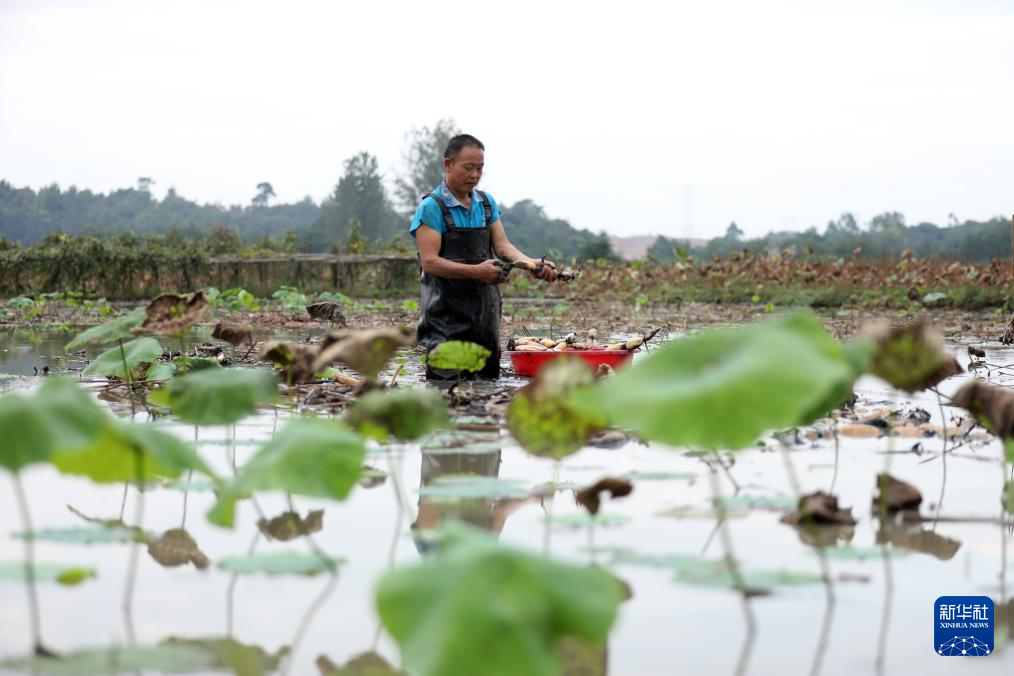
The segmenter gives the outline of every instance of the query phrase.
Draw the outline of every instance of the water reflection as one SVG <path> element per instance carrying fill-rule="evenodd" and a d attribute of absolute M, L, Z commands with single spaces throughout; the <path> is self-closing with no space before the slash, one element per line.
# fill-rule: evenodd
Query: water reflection
<path fill-rule="evenodd" d="M 792 636 L 796 647 L 782 654 L 785 633 L 819 632 L 810 672 L 833 676 L 869 670 L 869 660 L 879 651 L 877 670 L 894 674 L 915 670 L 936 673 L 921 653 L 919 620 L 927 590 L 940 583 L 994 591 L 999 567 L 1001 591 L 1012 568 L 1006 557 L 1006 525 L 996 534 L 996 519 L 983 516 L 996 508 L 995 493 L 981 487 L 997 483 L 994 448 L 976 447 L 979 458 L 952 452 L 950 440 L 945 458 L 949 472 L 947 492 L 948 514 L 972 514 L 977 518 L 954 529 L 942 528 L 955 519 L 941 518 L 942 507 L 915 523 L 878 527 L 864 513 L 857 528 L 773 529 L 759 517 L 735 521 L 736 545 L 748 564 L 777 558 L 779 565 L 814 565 L 810 548 L 827 549 L 835 567 L 834 580 L 863 578 L 867 584 L 835 585 L 840 602 L 835 605 L 831 584 L 819 629 L 822 596 L 818 591 L 778 591 L 779 598 L 757 603 L 758 635 L 749 673 L 805 673 L 814 636 Z M 335 578 L 313 580 L 312 598 L 278 593 L 282 581 L 265 578 L 244 578 L 244 587 L 236 587 L 237 577 L 214 569 L 199 575 L 190 562 L 155 585 L 145 585 L 145 577 L 163 573 L 147 555 L 142 554 L 137 603 L 139 648 L 174 632 L 161 603 L 163 593 L 207 616 L 210 607 L 216 626 L 185 632 L 211 636 L 221 631 L 222 620 L 207 598 L 228 600 L 228 633 L 233 634 L 233 594 L 240 621 L 244 611 L 258 610 L 257 621 L 237 629 L 259 634 L 242 638 L 278 650 L 279 645 L 258 628 L 270 626 L 297 646 L 307 637 L 297 661 L 284 665 L 260 648 L 258 658 L 298 673 L 312 673 L 315 657 L 327 653 L 341 669 L 360 664 L 355 655 L 368 647 L 372 623 L 371 576 L 382 574 L 387 566 L 413 565 L 419 557 L 405 541 L 406 524 L 416 516 L 411 533 L 419 551 L 430 551 L 423 534 L 448 519 L 456 518 L 500 536 L 510 520 L 506 538 L 534 551 L 544 524 L 539 508 L 519 509 L 534 498 L 458 498 L 451 502 L 425 497 L 395 502 L 385 488 L 374 491 L 356 490 L 349 500 L 328 510 L 328 527 L 320 530 L 304 509 L 269 509 L 263 526 L 297 542 L 304 530 L 321 539 L 322 547 L 349 554 L 349 583 L 334 591 Z M 606 674 L 610 658 L 616 673 L 676 673 L 672 645 L 658 641 L 649 622 L 663 620 L 665 632 L 686 636 L 688 631 L 738 625 L 735 605 L 709 617 L 705 614 L 716 606 L 704 592 L 681 587 L 673 592 L 670 580 L 636 573 L 630 576 L 640 599 L 628 608 L 608 647 L 565 643 L 559 651 L 563 674 Z M 711 525 L 692 520 L 654 519 L 653 515 L 680 503 L 707 504 L 706 488 L 643 481 L 630 501 L 633 523 L 624 529 L 599 530 L 605 545 L 635 545 L 652 538 L 706 537 Z M 501 474 L 533 485 L 546 480 L 546 465 L 530 461 L 511 445 L 486 453 L 392 452 L 393 463 L 421 461 L 419 485 L 432 487 L 442 477 L 467 475 L 502 481 Z M 836 481 L 844 500 L 868 505 L 870 476 L 884 463 L 878 452 L 887 443 L 842 438 L 839 477 L 836 445 L 810 449 L 803 484 L 810 489 Z M 211 494 L 194 489 L 190 496 L 193 518 L 180 520 L 178 495 L 156 493 L 153 486 L 150 518 L 159 531 L 179 523 L 212 556 L 269 548 L 264 533 L 253 527 L 228 541 L 229 534 L 209 527 L 203 518 Z M 62 650 L 77 645 L 98 645 L 109 639 L 109 627 L 87 615 L 89 587 L 74 591 L 44 589 L 46 607 L 55 602 L 61 613 L 47 613 L 47 638 L 63 642 Z M 89 513 L 115 513 L 121 502 L 120 489 L 105 489 L 100 499 L 82 482 L 35 470 L 25 478 L 31 494 L 59 495 L 59 511 L 40 505 L 39 526 L 64 526 L 63 504 L 70 500 Z M 583 486 L 603 474 L 639 470 L 672 471 L 674 454 L 642 447 L 613 453 L 585 449 L 580 460 L 563 464 L 563 478 Z M 62 352 L 69 335 L 31 342 L 23 336 L 13 340 L 23 349 L 0 354 L 0 373 L 19 373 L 18 382 L 32 384 L 34 368 L 65 369 L 71 356 Z M 737 455 L 737 475 L 749 492 L 751 485 L 785 493 L 775 453 L 747 452 Z M 105 584 L 100 603 L 118 602 L 124 567 L 120 548 L 107 556 L 98 546 L 83 550 L 88 561 L 98 557 L 100 576 L 92 585 Z M 941 467 L 921 466 L 927 456 L 895 454 L 891 466 L 925 493 L 937 498 Z M 723 673 L 730 649 L 713 650 L 708 640 L 679 653 L 699 662 L 685 673 Z M 833 556 L 832 548 L 848 545 L 867 552 L 875 541 L 887 554 L 900 547 L 928 556 L 908 556 L 875 563 Z M 1014 640 L 1014 605 L 1002 591 L 992 594 L 996 601 L 997 636 Z M 227 460 L 223 464 L 219 442 L 209 439 L 201 450 L 227 473 L 233 464 L 233 430 L 208 435 L 225 437 Z M 403 496 L 414 488 L 415 481 L 403 482 L 399 473 L 376 471 L 363 480 L 364 486 L 391 483 L 396 495 Z M 582 558 L 584 539 L 566 533 L 553 545 L 561 557 Z M 0 642 L 6 653 L 21 652 L 25 628 L 13 625 Z M 271 427 L 269 413 L 237 428 L 240 442 Z M 381 527 L 381 537 L 349 539 L 348 523 Z M 1008 673 L 1010 649 L 982 666 L 986 673 Z M 397 666 L 397 650 L 386 640 L 371 647 Z M 124 644 L 122 632 L 115 632 L 110 656 L 115 657 Z M 940 453 L 940 439 L 923 439 L 927 453 Z M 42 553 L 66 559 L 80 556 L 80 550 L 68 549 L 66 554 L 51 550 Z M 384 558 L 389 523 L 393 532 L 391 556 Z M 320 630 L 365 625 L 365 632 Z M 939 531 L 951 530 L 950 538 L 928 532 L 932 521 Z M 4 558 L 16 559 L 20 553 L 11 542 Z M 924 398 L 920 403 L 936 414 L 935 399 Z M 27 616 L 22 598 L 11 616 Z M 378 469 L 387 470 L 384 454 L 373 458 Z M 16 519 L 10 514 L 0 525 L 9 531 Z M 74 619 L 72 635 L 60 615 Z M 964 569 L 955 554 L 961 549 L 968 567 Z M 170 548 L 169 555 L 185 554 L 185 548 Z M 114 391 L 108 399 L 127 404 Z M 797 670 L 780 661 L 794 658 Z M 885 608 L 878 627 L 878 603 Z M 269 611 L 259 602 L 271 598 Z M 778 614 L 791 607 L 792 617 Z M 892 629 L 888 651 L 887 628 Z"/>
<path fill-rule="evenodd" d="M 802 543 L 815 548 L 831 548 L 841 545 L 846 545 L 852 542 L 855 536 L 855 527 L 851 525 L 805 524 L 798 524 L 793 527 Z"/>
<path fill-rule="evenodd" d="M 462 497 L 452 500 L 438 500 L 420 494 L 417 517 L 410 530 L 417 550 L 423 556 L 439 553 L 439 542 L 426 537 L 426 532 L 435 529 L 447 520 L 458 520 L 491 533 L 499 537 L 508 518 L 524 505 L 543 499 L 536 496 L 499 498 Z M 473 476 L 499 479 L 503 448 L 488 452 L 471 453 L 422 452 L 420 475 L 420 489 L 430 486 L 443 477 Z M 576 638 L 566 638 L 560 642 L 557 655 L 562 676 L 605 676 L 608 672 L 608 642 L 598 645 Z"/>
<path fill-rule="evenodd" d="M 508 498 L 462 497 L 451 500 L 439 500 L 419 495 L 417 519 L 411 525 L 413 540 L 419 553 L 425 555 L 436 551 L 439 545 L 426 537 L 424 532 L 439 528 L 442 523 L 448 520 L 458 520 L 500 536 L 508 517 L 523 505 L 538 498 Z M 448 453 L 423 449 L 420 474 L 420 489 L 430 486 L 440 477 L 469 476 L 498 478 L 502 460 L 502 448 L 489 452 Z"/>
<path fill-rule="evenodd" d="M 996 641 L 998 644 L 1004 641 L 1014 641 L 1014 598 L 1002 604 L 995 605 L 994 612 L 994 622 Z M 1005 629 L 1006 635 L 1000 633 Z"/>
<path fill-rule="evenodd" d="M 946 561 L 953 558 L 961 546 L 961 542 L 938 534 L 922 527 L 902 524 L 884 524 L 877 532 L 877 544 L 889 543 L 895 546 L 932 556 L 942 561 Z"/>
<path fill-rule="evenodd" d="M 76 331 L 36 331 L 25 329 L 15 329 L 0 332 L 0 374 L 24 377 L 32 377 L 40 374 L 45 370 L 49 372 L 57 372 L 83 368 L 90 353 L 83 351 L 68 354 L 65 349 L 66 344 L 76 335 Z"/>

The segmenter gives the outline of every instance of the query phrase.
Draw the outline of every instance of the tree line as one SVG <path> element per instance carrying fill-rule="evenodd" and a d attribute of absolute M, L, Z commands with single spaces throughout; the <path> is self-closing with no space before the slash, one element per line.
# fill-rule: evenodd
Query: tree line
<path fill-rule="evenodd" d="M 249 205 L 198 204 L 181 196 L 172 187 L 161 201 L 151 193 L 156 181 L 149 177 L 139 177 L 136 187 L 115 190 L 107 194 L 52 185 L 36 191 L 0 181 L 0 235 L 6 246 L 35 244 L 51 234 L 107 238 L 129 233 L 142 236 L 161 236 L 164 242 L 199 241 L 210 255 L 309 252 L 361 253 L 366 252 L 412 252 L 414 248 L 407 226 L 421 197 L 439 184 L 443 175 L 443 151 L 450 137 L 460 132 L 453 120 L 441 120 L 433 126 L 413 129 L 408 134 L 402 169 L 394 178 L 390 191 L 375 156 L 364 150 L 343 161 L 342 174 L 333 190 L 319 205 L 309 196 L 294 204 L 271 204 L 275 189 L 270 182 L 259 183 Z M 606 235 L 573 228 L 566 220 L 548 218 L 542 207 L 525 198 L 513 205 L 501 205 L 501 217 L 514 242 L 533 255 L 547 255 L 560 258 L 613 256 Z"/>
<path fill-rule="evenodd" d="M 986 221 L 967 220 L 960 222 L 952 215 L 945 227 L 926 222 L 910 226 L 906 224 L 904 215 L 898 212 L 885 212 L 874 217 L 862 227 L 853 214 L 847 212 L 828 222 L 822 233 L 815 226 L 801 232 L 772 232 L 760 238 L 744 239 L 742 230 L 734 222 L 729 225 L 724 236 L 711 239 L 703 245 L 693 246 L 686 240 L 659 237 L 649 249 L 648 255 L 659 261 L 664 262 L 692 255 L 698 258 L 724 257 L 747 248 L 753 252 L 791 252 L 795 257 L 815 259 L 859 257 L 871 259 L 897 259 L 905 250 L 920 258 L 987 262 L 995 257 L 1006 258 L 1011 256 L 1012 237 L 1010 220 L 1002 215 Z"/>
<path fill-rule="evenodd" d="M 115 190 L 107 194 L 52 185 L 36 191 L 0 180 L 0 249 L 37 244 L 50 234 L 106 238 L 128 235 L 146 237 L 172 247 L 195 241 L 209 255 L 264 255 L 295 252 L 378 253 L 412 253 L 414 248 L 407 225 L 421 197 L 439 184 L 443 174 L 443 150 L 450 137 L 460 132 L 453 120 L 445 119 L 430 127 L 413 128 L 408 134 L 401 167 L 388 186 L 375 155 L 363 150 L 344 161 L 340 178 L 331 192 L 319 205 L 310 196 L 292 204 L 272 204 L 275 193 L 271 182 L 259 182 L 248 205 L 200 204 L 182 197 L 172 187 L 161 200 L 152 195 L 155 179 L 140 176 L 135 187 Z M 771 232 L 763 237 L 746 239 L 736 223 L 731 223 L 723 236 L 695 245 L 683 240 L 659 237 L 647 252 L 651 258 L 663 262 L 690 255 L 700 258 L 723 257 L 746 248 L 756 252 L 789 251 L 800 257 L 835 257 L 896 258 L 907 249 L 916 256 L 979 261 L 1011 254 L 1009 223 L 1005 217 L 960 223 L 952 215 L 945 227 L 926 222 L 909 227 L 899 212 L 884 212 L 862 226 L 850 212 L 828 222 L 822 233 L 814 226 L 802 232 Z M 513 242 L 532 256 L 546 255 L 555 259 L 616 260 L 608 235 L 574 228 L 567 220 L 550 218 L 542 207 L 527 198 L 510 205 L 501 204 L 501 218 Z"/>

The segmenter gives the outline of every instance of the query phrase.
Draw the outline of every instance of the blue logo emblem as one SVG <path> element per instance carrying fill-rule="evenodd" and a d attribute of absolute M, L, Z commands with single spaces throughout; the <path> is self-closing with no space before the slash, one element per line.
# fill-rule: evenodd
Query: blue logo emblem
<path fill-rule="evenodd" d="M 992 652 L 994 643 L 994 603 L 988 596 L 941 596 L 934 603 L 935 651 L 942 656 L 986 656 Z"/>

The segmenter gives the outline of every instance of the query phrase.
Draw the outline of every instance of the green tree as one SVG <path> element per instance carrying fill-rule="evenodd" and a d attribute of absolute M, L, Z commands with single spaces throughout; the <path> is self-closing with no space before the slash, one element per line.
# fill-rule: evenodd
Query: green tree
<path fill-rule="evenodd" d="M 874 217 L 870 223 L 870 232 L 884 232 L 894 229 L 905 229 L 905 220 L 903 215 L 899 212 L 885 212 Z"/>
<path fill-rule="evenodd" d="M 461 132 L 453 119 L 441 119 L 432 127 L 413 128 L 406 134 L 408 147 L 403 154 L 404 169 L 395 179 L 395 199 L 403 214 L 409 215 L 413 214 L 422 196 L 431 191 L 442 181 L 444 173 L 443 164 L 443 155 L 450 138 Z"/>
<path fill-rule="evenodd" d="M 673 239 L 660 235 L 647 251 L 647 255 L 659 262 L 667 262 L 672 261 L 679 257 L 678 252 L 682 251 L 685 257 L 691 248 L 691 244 L 686 240 Z"/>
<path fill-rule="evenodd" d="M 838 228 L 842 231 L 848 233 L 855 234 L 859 233 L 860 229 L 854 215 L 850 212 L 843 212 L 838 219 Z"/>
<path fill-rule="evenodd" d="M 352 254 L 360 254 L 365 253 L 367 246 L 367 241 L 363 238 L 359 221 L 355 217 L 351 217 L 349 224 L 349 232 L 344 247 L 347 253 Z"/>
<path fill-rule="evenodd" d="M 602 259 L 612 261 L 619 260 L 613 249 L 609 236 L 603 230 L 601 232 L 588 238 L 580 247 L 579 254 L 583 259 L 590 260 L 595 260 Z"/>
<path fill-rule="evenodd" d="M 744 233 L 737 225 L 735 222 L 731 222 L 726 231 L 725 239 L 731 241 L 739 241 Z"/>
<path fill-rule="evenodd" d="M 242 248 L 243 245 L 238 233 L 233 229 L 221 224 L 216 224 L 205 238 L 203 242 L 205 251 L 212 256 L 218 256 L 230 254 L 238 254 Z"/>
<path fill-rule="evenodd" d="M 320 217 L 314 229 L 313 248 L 318 251 L 325 251 L 337 243 L 347 239 L 352 219 L 356 219 L 361 227 L 362 236 L 370 240 L 383 240 L 398 234 L 398 219 L 392 208 L 380 175 L 376 157 L 366 152 L 361 152 L 344 162 L 344 174 L 331 194 L 321 207 Z"/>
<path fill-rule="evenodd" d="M 252 205 L 255 207 L 266 207 L 270 198 L 275 196 L 271 183 L 267 182 L 262 182 L 257 185 L 257 190 L 258 192 L 252 200 Z"/>
<path fill-rule="evenodd" d="M 279 251 L 286 253 L 295 253 L 299 251 L 300 246 L 300 242 L 298 237 L 292 229 L 288 229 L 282 234 L 279 246 Z"/>
<path fill-rule="evenodd" d="M 178 228 L 174 227 L 167 233 L 165 240 L 168 246 L 175 249 L 179 249 L 186 246 L 188 240 Z"/>

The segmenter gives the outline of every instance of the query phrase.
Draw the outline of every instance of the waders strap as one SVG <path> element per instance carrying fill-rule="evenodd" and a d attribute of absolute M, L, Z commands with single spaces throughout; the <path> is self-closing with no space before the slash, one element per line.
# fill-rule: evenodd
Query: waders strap
<path fill-rule="evenodd" d="M 477 189 L 473 191 L 478 194 L 482 198 L 484 214 L 484 222 L 487 227 L 492 224 L 492 205 L 487 195 L 482 191 Z"/>
<path fill-rule="evenodd" d="M 422 201 L 429 197 L 433 197 L 441 212 L 445 228 L 447 231 L 452 232 L 456 229 L 452 215 L 449 209 L 440 197 L 434 192 L 422 195 Z"/>

